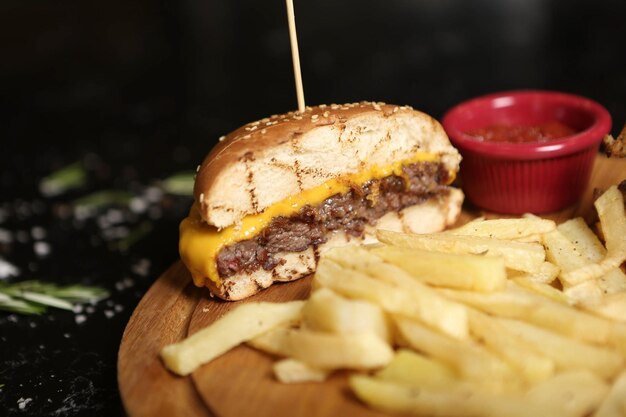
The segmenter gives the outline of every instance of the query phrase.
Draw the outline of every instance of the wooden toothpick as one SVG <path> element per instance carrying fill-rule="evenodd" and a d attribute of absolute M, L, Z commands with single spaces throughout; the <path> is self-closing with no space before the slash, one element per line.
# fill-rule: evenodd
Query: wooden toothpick
<path fill-rule="evenodd" d="M 292 55 L 296 88 L 298 107 L 299 112 L 305 112 L 305 104 L 302 79 L 300 65 L 298 46 L 294 10 L 293 0 L 286 0 L 288 20 Z"/>

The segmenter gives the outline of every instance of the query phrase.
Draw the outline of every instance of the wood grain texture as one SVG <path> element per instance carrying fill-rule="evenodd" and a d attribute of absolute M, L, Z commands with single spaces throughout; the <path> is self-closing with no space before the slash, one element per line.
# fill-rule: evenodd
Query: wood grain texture
<path fill-rule="evenodd" d="M 283 301 L 307 298 L 310 291 L 310 277 L 292 283 L 276 284 L 263 292 L 241 302 L 226 302 L 209 297 L 206 290 L 193 287 L 189 273 L 179 261 L 165 272 L 148 291 L 132 315 L 121 342 L 118 363 L 118 379 L 121 395 L 129 417 L 185 416 L 194 417 L 220 417 L 271 416 L 316 417 L 357 415 L 371 417 L 384 415 L 363 407 L 347 389 L 345 373 L 337 373 L 324 383 L 307 383 L 291 385 L 280 384 L 273 379 L 271 369 L 274 358 L 246 346 L 240 346 L 201 368 L 188 377 L 177 377 L 167 371 L 158 357 L 158 351 L 165 345 L 181 339 L 208 325 L 239 304 L 252 301 Z M 592 175 L 591 185 L 579 203 L 562 211 L 542 216 L 560 221 L 580 215 L 588 219 L 592 217 L 593 188 L 604 189 L 626 178 L 626 160 L 610 160 L 599 156 Z M 500 216 L 467 206 L 458 224 L 464 223 L 478 216 L 492 218 Z"/>
<path fill-rule="evenodd" d="M 188 325 L 202 292 L 193 286 L 190 275 L 182 263 L 177 262 L 159 278 L 142 299 L 131 317 L 123 335 L 118 357 L 118 383 L 127 414 L 133 416 L 167 417 L 180 415 L 189 416 L 212 416 L 197 393 L 190 379 L 176 377 L 164 368 L 157 354 L 163 346 L 181 340 L 186 336 Z"/>

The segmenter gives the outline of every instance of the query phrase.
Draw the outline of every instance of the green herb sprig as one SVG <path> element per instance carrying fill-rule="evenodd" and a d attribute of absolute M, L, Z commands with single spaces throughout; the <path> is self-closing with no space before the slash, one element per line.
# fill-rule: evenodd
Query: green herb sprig
<path fill-rule="evenodd" d="M 126 191 L 112 190 L 100 190 L 74 200 L 73 205 L 75 209 L 93 210 L 94 211 L 110 206 L 115 205 L 125 206 L 129 204 L 134 194 Z"/>
<path fill-rule="evenodd" d="M 48 307 L 57 308 L 67 310 L 72 310 L 76 304 L 99 301 L 109 296 L 108 291 L 102 288 L 89 286 L 77 285 L 62 286 L 55 284 L 42 282 L 33 280 L 9 284 L 5 283 L 0 283 L 0 310 L 24 314 L 40 314 L 46 311 Z"/>
<path fill-rule="evenodd" d="M 169 177 L 165 178 L 161 183 L 161 187 L 166 193 L 183 196 L 189 196 L 193 195 L 193 190 L 195 178 L 195 172 L 189 171 L 184 171 L 173 174 Z"/>
<path fill-rule="evenodd" d="M 39 186 L 42 193 L 47 196 L 55 196 L 63 193 L 69 190 L 83 186 L 86 182 L 87 178 L 86 170 L 81 162 L 77 162 L 60 169 L 41 179 Z"/>

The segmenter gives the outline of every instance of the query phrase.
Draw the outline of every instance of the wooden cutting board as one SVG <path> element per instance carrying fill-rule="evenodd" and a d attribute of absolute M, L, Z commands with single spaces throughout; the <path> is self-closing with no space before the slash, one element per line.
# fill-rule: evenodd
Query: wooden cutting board
<path fill-rule="evenodd" d="M 274 285 L 260 294 L 240 302 L 225 302 L 210 297 L 207 290 L 194 287 L 187 269 L 178 261 L 156 281 L 140 302 L 129 321 L 122 339 L 118 359 L 118 381 L 121 395 L 127 414 L 131 417 L 169 417 L 173 416 L 204 417 L 287 416 L 291 417 L 370 416 L 383 416 L 361 405 L 347 388 L 346 373 L 337 373 L 324 383 L 280 384 L 273 379 L 270 368 L 274 358 L 244 346 L 237 347 L 221 357 L 200 368 L 189 377 L 177 377 L 164 368 L 157 354 L 163 346 L 177 341 L 205 327 L 231 309 L 242 303 L 253 301 L 284 301 L 307 298 L 310 290 L 311 277 L 294 282 Z M 591 184 L 580 203 L 563 211 L 542 216 L 559 221 L 591 213 L 594 187 L 604 189 L 626 178 L 626 160 L 611 160 L 599 155 L 592 175 Z M 478 216 L 497 217 L 468 206 L 464 208 L 459 225 Z"/>

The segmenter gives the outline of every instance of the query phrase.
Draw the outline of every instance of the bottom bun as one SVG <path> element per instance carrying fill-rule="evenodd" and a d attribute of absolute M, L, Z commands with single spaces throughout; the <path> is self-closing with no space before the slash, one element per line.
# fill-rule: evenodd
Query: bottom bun
<path fill-rule="evenodd" d="M 222 285 L 218 287 L 208 279 L 206 285 L 210 290 L 212 294 L 226 300 L 234 301 L 243 299 L 255 294 L 276 282 L 287 282 L 301 278 L 314 272 L 321 254 L 330 248 L 349 245 L 376 243 L 376 229 L 381 229 L 411 233 L 431 233 L 440 231 L 455 223 L 460 213 L 464 194 L 458 189 L 450 188 L 450 192 L 446 195 L 438 196 L 418 205 L 408 207 L 399 212 L 391 212 L 379 219 L 374 227 L 368 226 L 362 237 L 352 237 L 341 231 L 333 232 L 325 243 L 315 248 L 311 247 L 302 252 L 284 252 L 275 254 L 275 258 L 282 263 L 270 271 L 261 268 L 251 273 L 239 273 L 222 280 Z"/>

